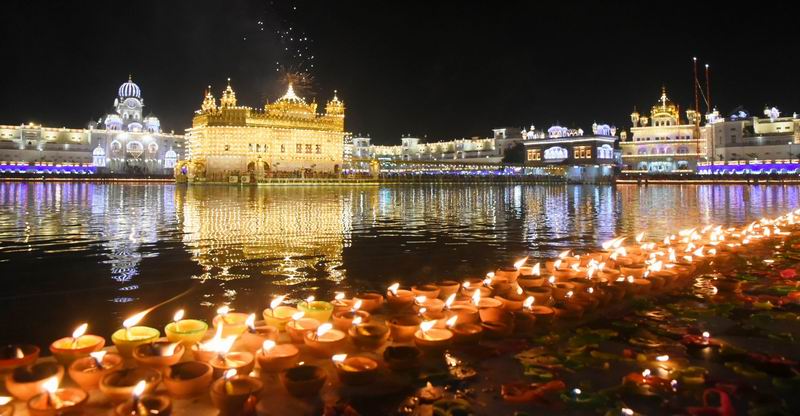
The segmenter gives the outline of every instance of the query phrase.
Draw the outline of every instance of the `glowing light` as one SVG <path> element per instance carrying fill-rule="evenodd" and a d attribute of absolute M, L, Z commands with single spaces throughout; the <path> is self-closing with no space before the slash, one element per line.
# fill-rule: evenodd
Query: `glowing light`
<path fill-rule="evenodd" d="M 359 299 L 359 300 L 356 301 L 352 309 L 354 312 L 360 309 L 363 303 L 363 301 Z"/>
<path fill-rule="evenodd" d="M 649 369 L 645 369 L 642 373 L 642 376 L 646 378 L 650 376 L 651 375 L 651 371 Z"/>
<path fill-rule="evenodd" d="M 524 309 L 528 310 L 532 309 L 535 299 L 533 296 L 529 296 L 528 299 L 527 297 L 523 303 L 523 305 Z"/>
<path fill-rule="evenodd" d="M 140 380 L 135 386 L 132 391 L 133 395 L 134 396 L 138 398 L 139 397 L 143 394 L 146 387 L 146 381 L 144 380 Z"/>
<path fill-rule="evenodd" d="M 457 315 L 454 315 L 446 321 L 446 326 L 448 327 L 452 327 L 456 324 L 458 317 Z"/>
<path fill-rule="evenodd" d="M 415 302 L 418 304 L 424 304 L 427 300 L 427 296 L 421 295 L 422 296 L 418 296 L 415 298 Z"/>
<path fill-rule="evenodd" d="M 356 316 L 352 321 L 352 325 L 355 326 L 357 326 L 362 323 L 362 317 L 360 316 Z"/>
<path fill-rule="evenodd" d="M 347 354 L 335 354 L 337 355 L 333 355 L 331 359 L 336 363 L 339 364 L 343 362 L 347 357 Z"/>
<path fill-rule="evenodd" d="M 51 394 L 53 394 L 57 391 L 59 383 L 59 382 L 58 378 L 54 376 L 54 377 L 49 378 L 47 381 L 42 384 L 42 389 L 47 392 Z"/>
<path fill-rule="evenodd" d="M 540 263 L 537 263 L 533 266 L 532 271 L 533 275 L 538 276 L 542 275 L 541 274 L 540 267 Z"/>
<path fill-rule="evenodd" d="M 518 269 L 523 266 L 528 259 L 528 257 L 526 257 L 518 261 L 513 264 L 514 268 Z"/>
<path fill-rule="evenodd" d="M 342 292 L 337 292 L 337 293 L 334 298 L 337 301 L 341 301 L 345 299 L 345 294 Z"/>
<path fill-rule="evenodd" d="M 134 326 L 140 322 L 149 311 L 145 310 L 132 316 L 129 318 L 123 321 L 123 327 L 127 329 L 128 329 Z"/>
<path fill-rule="evenodd" d="M 77 341 L 78 339 L 86 333 L 88 327 L 88 323 L 84 323 L 79 326 L 73 331 L 72 336 L 73 340 Z"/>
<path fill-rule="evenodd" d="M 435 320 L 431 320 L 429 321 L 425 321 L 420 324 L 420 328 L 423 333 L 423 334 L 430 330 L 435 325 L 436 321 Z"/>
<path fill-rule="evenodd" d="M 227 306 L 223 306 L 217 309 L 217 315 L 222 316 L 223 316 L 227 315 L 230 311 L 230 310 L 229 306 L 225 305 Z"/>
<path fill-rule="evenodd" d="M 668 361 L 670 357 L 667 355 L 661 355 L 656 357 L 656 360 L 660 362 L 664 362 Z"/>
<path fill-rule="evenodd" d="M 177 322 L 183 319 L 185 313 L 183 309 L 179 309 L 174 315 L 173 318 L 173 322 Z"/>
<path fill-rule="evenodd" d="M 270 309 L 274 309 L 281 305 L 283 302 L 286 296 L 284 295 L 279 295 L 281 296 L 276 296 L 270 303 Z"/>
<path fill-rule="evenodd" d="M 226 381 L 229 380 L 235 376 L 236 376 L 237 372 L 237 369 L 228 369 L 224 374 L 224 378 Z"/>
<path fill-rule="evenodd" d="M 293 314 L 292 313 L 291 319 L 295 321 L 296 321 L 302 318 L 305 314 L 305 312 L 303 311 L 299 311 Z"/>
<path fill-rule="evenodd" d="M 445 308 L 449 310 L 455 300 L 456 296 L 456 294 L 454 293 L 449 296 L 448 297 L 445 302 Z"/>
<path fill-rule="evenodd" d="M 395 283 L 388 287 L 388 290 L 395 296 L 397 295 L 397 291 L 399 288 L 399 283 Z"/>
<path fill-rule="evenodd" d="M 276 342 L 273 340 L 265 340 L 262 345 L 262 349 L 264 353 L 265 354 L 269 353 L 276 346 Z"/>
<path fill-rule="evenodd" d="M 479 304 L 481 297 L 481 292 L 480 290 L 476 290 L 473 295 L 472 298 L 473 304 L 477 306 Z"/>
<path fill-rule="evenodd" d="M 256 315 L 253 313 L 248 316 L 245 322 L 246 325 L 249 329 L 254 330 L 255 330 L 255 323 Z"/>
<path fill-rule="evenodd" d="M 317 337 L 321 337 L 322 336 L 328 332 L 334 327 L 331 323 L 324 323 L 318 327 L 316 333 Z"/>

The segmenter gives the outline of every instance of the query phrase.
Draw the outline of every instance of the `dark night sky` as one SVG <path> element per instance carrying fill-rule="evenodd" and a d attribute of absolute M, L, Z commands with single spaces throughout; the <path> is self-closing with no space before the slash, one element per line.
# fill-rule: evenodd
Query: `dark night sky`
<path fill-rule="evenodd" d="M 211 83 L 217 97 L 229 75 L 242 104 L 261 107 L 265 99 L 275 100 L 284 90 L 275 65 L 311 69 L 319 101 L 325 101 L 336 88 L 348 107 L 346 130 L 371 134 L 375 143 L 398 143 L 400 134 L 410 133 L 437 139 L 489 134 L 492 127 L 535 124 L 542 128 L 558 121 L 567 126 L 587 128 L 595 120 L 628 127 L 628 116 L 633 106 L 648 107 L 657 100 L 662 83 L 672 98 L 684 107 L 692 103 L 691 56 L 712 64 L 712 98 L 725 114 L 740 104 L 757 113 L 768 103 L 788 113 L 800 110 L 800 76 L 796 46 L 800 32 L 795 12 L 782 6 L 753 4 L 739 8 L 682 4 L 633 2 L 610 6 L 604 3 L 532 2 L 525 4 L 490 2 L 405 2 L 204 0 L 117 2 L 13 1 L 4 5 L 4 21 L 1 27 L 4 75 L 0 79 L 0 124 L 15 124 L 31 120 L 53 126 L 80 127 L 108 111 L 118 88 L 130 71 L 142 89 L 147 109 L 160 117 L 165 130 L 189 128 L 193 110 L 199 107 L 205 85 Z M 291 28 L 308 36 L 313 61 L 289 57 L 276 33 Z"/>

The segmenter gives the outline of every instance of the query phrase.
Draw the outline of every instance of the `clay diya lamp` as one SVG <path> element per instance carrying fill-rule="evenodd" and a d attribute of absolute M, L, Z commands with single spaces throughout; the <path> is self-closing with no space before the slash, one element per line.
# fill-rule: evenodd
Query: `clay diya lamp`
<path fill-rule="evenodd" d="M 407 371 L 419 369 L 421 351 L 417 348 L 412 346 L 390 346 L 385 349 L 383 355 L 384 361 L 392 371 Z"/>
<path fill-rule="evenodd" d="M 480 317 L 479 312 L 477 307 L 471 303 L 468 302 L 460 303 L 457 302 L 450 306 L 447 312 L 448 317 L 453 316 L 458 316 L 458 322 L 465 323 L 476 323 L 480 321 Z"/>
<path fill-rule="evenodd" d="M 597 272 L 597 277 L 604 279 L 610 282 L 617 280 L 621 276 L 619 270 L 614 269 L 606 267 Z"/>
<path fill-rule="evenodd" d="M 278 341 L 280 334 L 278 328 L 267 325 L 265 321 L 254 321 L 252 327 L 248 326 L 248 330 L 240 336 L 241 343 L 245 350 L 252 353 L 256 353 L 261 347 L 266 340 Z"/>
<path fill-rule="evenodd" d="M 484 285 L 484 281 L 480 279 L 474 278 L 470 278 L 463 283 L 461 287 L 461 292 L 462 296 L 472 298 L 475 294 L 476 291 L 479 291 L 481 297 L 488 297 L 492 295 L 492 289 Z"/>
<path fill-rule="evenodd" d="M 435 283 L 439 289 L 439 293 L 438 297 L 443 300 L 445 300 L 452 295 L 457 294 L 461 285 L 459 282 L 450 280 L 446 280 Z"/>
<path fill-rule="evenodd" d="M 354 356 L 350 357 L 345 354 L 342 354 L 333 356 L 334 365 L 336 369 L 339 379 L 343 384 L 350 385 L 363 385 L 371 383 L 376 379 L 378 371 L 378 363 L 374 360 L 368 357 Z"/>
<path fill-rule="evenodd" d="M 127 325 L 112 334 L 112 340 L 116 347 L 119 354 L 125 358 L 132 358 L 133 350 L 139 345 L 156 341 L 160 336 L 159 330 L 150 327 Z M 135 320 L 136 322 L 144 316 L 140 313 L 125 321 L 129 324 L 129 320 Z"/>
<path fill-rule="evenodd" d="M 294 315 L 291 321 L 287 323 L 285 329 L 293 343 L 303 343 L 306 333 L 316 331 L 320 324 L 316 319 L 303 317 L 303 312 L 299 312 Z"/>
<path fill-rule="evenodd" d="M 349 329 L 348 334 L 356 346 L 362 349 L 374 350 L 379 348 L 385 344 L 389 337 L 389 329 L 383 325 L 375 323 L 361 323 L 361 324 L 353 326 Z"/>
<path fill-rule="evenodd" d="M 304 339 L 305 344 L 315 355 L 323 357 L 328 357 L 341 352 L 346 348 L 347 344 L 346 334 L 342 331 L 337 329 L 333 329 L 330 323 L 321 324 L 316 332 L 311 332 L 307 333 Z"/>
<path fill-rule="evenodd" d="M 59 381 L 53 377 L 44 387 L 45 390 L 30 398 L 27 403 L 27 409 L 29 414 L 33 416 L 79 415 L 84 414 L 83 409 L 88 399 L 88 393 L 78 388 L 58 388 Z"/>
<path fill-rule="evenodd" d="M 480 324 L 474 323 L 462 323 L 458 322 L 449 329 L 453 334 L 453 342 L 462 345 L 471 344 L 476 345 L 482 337 L 483 328 Z"/>
<path fill-rule="evenodd" d="M 256 406 L 259 400 L 259 396 L 263 388 L 263 382 L 256 378 L 243 375 L 236 375 L 231 377 L 222 378 L 214 382 L 211 387 L 210 392 L 211 400 L 215 408 L 219 409 L 219 415 L 224 416 L 256 415 Z"/>
<path fill-rule="evenodd" d="M 551 302 L 552 294 L 552 288 L 549 286 L 537 286 L 525 289 L 525 295 L 534 297 L 536 305 L 547 305 Z"/>
<path fill-rule="evenodd" d="M 574 284 L 566 282 L 557 282 L 552 288 L 552 297 L 557 301 L 563 301 L 566 297 L 567 293 L 574 292 L 575 288 Z"/>
<path fill-rule="evenodd" d="M 377 310 L 382 306 L 384 301 L 384 297 L 380 293 L 374 292 L 366 292 L 356 295 L 354 299 L 356 302 L 360 301 L 362 302 L 361 309 L 370 313 L 371 313 Z"/>
<path fill-rule="evenodd" d="M 428 298 L 438 298 L 440 291 L 439 286 L 432 284 L 424 284 L 420 285 L 412 286 L 411 290 L 415 296 L 424 296 Z"/>
<path fill-rule="evenodd" d="M 507 314 L 503 307 L 503 303 L 497 299 L 491 298 L 481 298 L 477 303 L 478 308 L 481 321 L 483 322 L 504 320 L 508 318 Z"/>
<path fill-rule="evenodd" d="M 539 305 L 534 305 L 530 307 L 530 311 L 536 319 L 536 322 L 543 325 L 548 324 L 552 322 L 555 316 L 555 312 L 553 308 L 547 306 Z"/>
<path fill-rule="evenodd" d="M 615 284 L 610 284 L 604 288 L 604 292 L 608 294 L 610 298 L 608 303 L 618 302 L 624 299 L 626 293 L 626 289 L 623 285 Z"/>
<path fill-rule="evenodd" d="M 354 319 L 358 317 L 362 323 L 370 321 L 370 315 L 368 312 L 360 310 L 351 310 L 347 311 L 340 311 L 334 312 L 333 317 L 333 324 L 335 328 L 341 331 L 347 331 L 353 324 Z"/>
<path fill-rule="evenodd" d="M 312 296 L 311 298 L 305 300 L 298 303 L 297 308 L 299 311 L 303 312 L 305 317 L 308 318 L 315 319 L 317 322 L 322 323 L 329 321 L 334 309 L 334 305 L 330 302 L 315 300 L 314 301 Z"/>
<path fill-rule="evenodd" d="M 415 298 L 415 304 L 418 312 L 421 308 L 425 308 L 425 310 L 433 312 L 439 312 L 443 310 L 445 306 L 445 302 L 440 299 L 436 298 L 428 298 L 425 296 L 419 296 Z"/>
<path fill-rule="evenodd" d="M 322 368 L 311 365 L 301 365 L 289 369 L 281 374 L 282 383 L 288 392 L 295 397 L 303 397 L 316 396 L 320 391 L 327 379 L 326 373 Z"/>
<path fill-rule="evenodd" d="M 584 277 L 577 277 L 571 278 L 568 282 L 574 284 L 576 292 L 585 292 L 589 288 L 594 286 L 593 282 L 589 279 Z"/>
<path fill-rule="evenodd" d="M 101 391 L 113 402 L 117 403 L 124 402 L 131 398 L 135 388 L 140 381 L 144 380 L 145 382 L 142 394 L 148 394 L 154 392 L 157 386 L 162 381 L 162 377 L 161 373 L 153 369 L 144 367 L 136 367 L 138 368 L 122 369 L 107 373 L 101 378 L 99 386 Z"/>
<path fill-rule="evenodd" d="M 51 362 L 40 362 L 33 364 L 15 368 L 6 378 L 5 383 L 7 391 L 13 396 L 19 400 L 26 401 L 39 394 L 44 390 L 45 384 L 52 379 L 58 380 L 56 385 L 60 384 L 64 374 L 64 370 L 62 366 Z"/>
<path fill-rule="evenodd" d="M 527 308 L 522 310 L 514 312 L 514 332 L 524 334 L 529 334 L 534 331 L 536 318 L 533 314 L 530 309 Z"/>
<path fill-rule="evenodd" d="M 512 290 L 512 283 L 508 279 L 504 277 L 493 276 L 489 278 L 491 279 L 491 284 L 489 285 L 492 289 L 492 293 L 495 295 L 505 295 Z"/>
<path fill-rule="evenodd" d="M 646 269 L 645 265 L 639 264 L 635 265 L 621 266 L 620 271 L 623 276 L 632 276 L 636 279 L 642 278 Z"/>
<path fill-rule="evenodd" d="M 167 339 L 171 342 L 180 342 L 185 348 L 189 348 L 193 345 L 202 341 L 208 329 L 208 325 L 203 321 L 192 319 L 182 319 L 183 315 L 183 310 L 179 310 L 174 317 L 174 321 L 166 325 L 164 329 Z"/>
<path fill-rule="evenodd" d="M 386 296 L 387 303 L 390 309 L 397 311 L 409 308 L 413 305 L 416 296 L 412 291 L 398 288 L 400 284 L 396 283 L 391 285 L 387 291 Z"/>
<path fill-rule="evenodd" d="M 252 371 L 255 365 L 255 360 L 252 353 L 244 351 L 233 351 L 219 354 L 208 362 L 212 367 L 214 372 L 214 378 L 222 377 L 228 370 L 236 370 L 237 374 L 247 375 Z"/>
<path fill-rule="evenodd" d="M 417 347 L 424 351 L 439 351 L 445 349 L 452 343 L 453 333 L 448 329 L 433 328 L 435 321 L 425 321 L 420 324 L 420 329 L 414 333 L 414 340 Z"/>
<path fill-rule="evenodd" d="M 170 399 L 163 395 L 149 395 L 145 395 L 131 401 L 117 405 L 115 408 L 115 416 L 148 415 L 163 415 L 167 416 L 171 415 L 172 409 L 172 404 Z"/>
<path fill-rule="evenodd" d="M 388 324 L 392 340 L 399 343 L 409 342 L 413 340 L 414 334 L 417 330 L 419 325 L 423 320 L 417 315 L 401 315 L 390 320 Z"/>
<path fill-rule="evenodd" d="M 335 299 L 331 302 L 334 307 L 334 312 L 351 310 L 355 304 L 355 300 L 351 299 L 345 299 L 344 293 L 339 292 L 335 297 Z"/>
<path fill-rule="evenodd" d="M 504 296 L 495 296 L 495 299 L 499 300 L 502 304 L 503 309 L 514 312 L 523 309 L 523 303 L 528 296 L 525 296 L 522 288 L 518 287 L 516 291 L 513 290 L 509 292 Z"/>
<path fill-rule="evenodd" d="M 496 279 L 502 279 L 510 283 L 516 282 L 520 274 L 519 268 L 515 267 L 504 267 L 495 270 L 494 275 Z"/>
<path fill-rule="evenodd" d="M 5 370 L 12 370 L 19 367 L 31 364 L 37 361 L 39 357 L 40 351 L 39 347 L 34 345 L 22 344 L 11 344 L 0 347 L 0 371 Z"/>
<path fill-rule="evenodd" d="M 447 313 L 443 311 L 435 312 L 429 311 L 425 311 L 421 316 L 423 321 L 431 321 L 435 322 L 434 328 L 446 328 L 446 321 L 448 317 Z"/>
<path fill-rule="evenodd" d="M 299 350 L 294 344 L 277 344 L 271 340 L 267 340 L 255 357 L 263 374 L 268 373 L 276 373 L 296 366 L 299 362 Z"/>
<path fill-rule="evenodd" d="M 559 281 L 566 281 L 578 275 L 578 271 L 572 268 L 567 268 L 561 267 L 563 268 L 554 269 L 551 275 L 555 277 Z"/>
<path fill-rule="evenodd" d="M 156 369 L 162 370 L 180 361 L 186 348 L 179 342 L 159 341 L 150 343 L 142 344 L 136 347 L 133 352 L 133 356 L 139 365 Z"/>
<path fill-rule="evenodd" d="M 164 373 L 163 382 L 170 396 L 177 399 L 185 399 L 202 395 L 206 393 L 213 379 L 213 369 L 209 364 L 196 361 L 188 361 L 175 364 L 167 368 Z"/>
<path fill-rule="evenodd" d="M 538 275 L 520 275 L 517 280 L 517 284 L 524 289 L 536 287 L 540 287 L 544 284 L 545 280 L 546 280 L 544 276 Z"/>
<path fill-rule="evenodd" d="M 91 356 L 78 359 L 73 362 L 68 369 L 68 373 L 71 379 L 85 391 L 91 391 L 98 388 L 100 380 L 104 375 L 122 368 L 123 364 L 123 359 L 119 354 L 107 353 L 104 351 L 100 351 L 89 354 Z"/>
<path fill-rule="evenodd" d="M 232 336 L 240 336 L 248 329 L 247 322 L 249 314 L 237 312 L 230 312 L 230 309 L 226 306 L 217 309 L 217 314 L 213 319 L 212 324 L 215 329 L 222 328 L 221 336 L 225 338 Z"/>
<path fill-rule="evenodd" d="M 285 326 L 298 311 L 296 308 L 288 306 L 281 305 L 286 296 L 276 296 L 271 302 L 269 308 L 264 310 L 262 314 L 265 322 L 270 326 L 277 328 L 281 331 L 285 331 Z"/>
<path fill-rule="evenodd" d="M 89 353 L 101 350 L 105 344 L 105 338 L 96 335 L 86 334 L 87 324 L 82 324 L 73 332 L 72 336 L 59 339 L 53 342 L 50 346 L 50 351 L 58 362 L 67 367 L 78 358 L 87 357 Z"/>
<path fill-rule="evenodd" d="M 580 319 L 583 315 L 584 311 L 584 307 L 578 303 L 571 300 L 572 299 L 567 299 L 566 301 L 560 302 L 554 307 L 552 308 L 555 313 L 555 318 L 560 319 L 573 319 L 571 320 Z"/>

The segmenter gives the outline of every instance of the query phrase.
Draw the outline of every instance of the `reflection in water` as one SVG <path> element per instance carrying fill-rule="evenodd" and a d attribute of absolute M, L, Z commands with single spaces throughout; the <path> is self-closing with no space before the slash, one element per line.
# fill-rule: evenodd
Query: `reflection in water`
<path fill-rule="evenodd" d="M 279 293 L 298 299 L 313 294 L 324 298 L 339 290 L 382 289 L 395 280 L 408 284 L 420 281 L 482 275 L 499 264 L 508 264 L 527 254 L 537 258 L 553 256 L 564 249 L 594 247 L 613 236 L 646 229 L 654 240 L 662 233 L 697 224 L 741 224 L 763 216 L 777 215 L 798 205 L 798 186 L 534 186 L 530 185 L 496 186 L 278 187 L 180 186 L 169 184 L 127 184 L 0 182 L 0 272 L 4 289 L 0 298 L 6 310 L 39 322 L 51 322 L 56 328 L 72 328 L 82 321 L 91 321 L 97 333 L 110 333 L 127 313 L 152 305 L 189 289 L 188 295 L 148 317 L 154 324 L 167 321 L 176 307 L 186 307 L 194 317 L 209 318 L 218 304 L 228 302 L 240 310 L 254 311 L 265 306 L 269 296 Z M 11 320 L 0 320 L 0 333 L 10 342 L 22 327 L 42 345 L 54 336 L 49 325 L 32 329 Z"/>

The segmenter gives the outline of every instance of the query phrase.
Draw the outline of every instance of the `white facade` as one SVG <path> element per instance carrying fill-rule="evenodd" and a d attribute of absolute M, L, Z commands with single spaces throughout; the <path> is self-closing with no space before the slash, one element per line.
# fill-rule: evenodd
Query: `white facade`
<path fill-rule="evenodd" d="M 709 161 L 755 160 L 796 159 L 800 153 L 800 119 L 795 115 L 787 117 L 781 117 L 779 110 L 773 107 L 764 109 L 764 117 L 752 116 L 744 110 L 737 110 L 727 118 L 723 118 L 715 111 L 706 117 L 710 123 L 703 127 L 709 150 Z"/>

